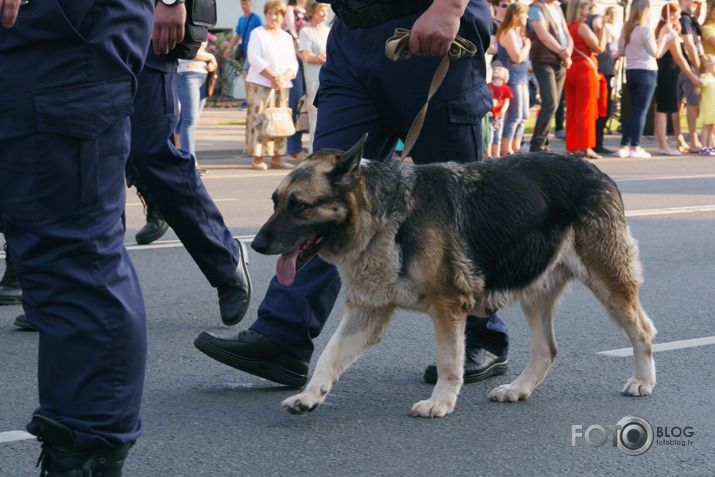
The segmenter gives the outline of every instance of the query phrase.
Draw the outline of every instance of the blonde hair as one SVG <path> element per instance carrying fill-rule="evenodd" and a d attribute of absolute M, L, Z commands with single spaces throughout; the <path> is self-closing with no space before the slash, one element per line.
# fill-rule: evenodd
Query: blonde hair
<path fill-rule="evenodd" d="M 499 39 L 503 33 L 516 28 L 516 23 L 519 14 L 528 11 L 528 6 L 521 3 L 512 3 L 508 7 L 504 17 L 495 34 L 496 38 Z M 519 28 L 518 33 L 523 37 L 524 35 Z"/>
<path fill-rule="evenodd" d="M 311 19 L 318 9 L 322 7 L 329 7 L 331 4 L 318 2 L 314 0 L 308 0 L 305 7 L 306 15 L 307 19 Z"/>
<path fill-rule="evenodd" d="M 591 0 L 570 0 L 568 4 L 566 15 L 566 20 L 567 24 L 578 22 L 580 19 L 580 12 L 584 5 L 588 5 L 590 8 Z"/>
<path fill-rule="evenodd" d="M 701 73 L 706 73 L 707 71 L 707 66 L 710 65 L 715 64 L 715 55 L 711 54 L 704 54 L 701 58 Z"/>
<path fill-rule="evenodd" d="M 623 33 L 625 36 L 625 41 L 624 45 L 628 45 L 631 35 L 636 23 L 643 26 L 645 13 L 650 6 L 650 0 L 634 0 L 631 5 L 629 15 L 623 27 Z"/>
<path fill-rule="evenodd" d="M 274 9 L 278 10 L 284 18 L 287 11 L 287 6 L 283 1 L 279 0 L 268 0 L 264 6 L 264 14 L 267 14 L 269 10 Z"/>

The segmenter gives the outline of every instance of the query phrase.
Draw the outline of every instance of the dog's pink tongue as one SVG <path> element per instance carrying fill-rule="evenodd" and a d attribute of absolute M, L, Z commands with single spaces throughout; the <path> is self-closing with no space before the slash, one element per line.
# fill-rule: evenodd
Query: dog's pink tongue
<path fill-rule="evenodd" d="M 296 263 L 300 247 L 298 246 L 292 250 L 281 255 L 276 264 L 276 273 L 279 283 L 284 286 L 290 286 L 294 282 L 296 271 Z"/>

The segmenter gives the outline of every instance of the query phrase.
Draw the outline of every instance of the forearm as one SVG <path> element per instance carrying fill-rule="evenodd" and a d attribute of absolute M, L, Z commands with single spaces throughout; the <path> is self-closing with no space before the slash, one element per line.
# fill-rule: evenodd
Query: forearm
<path fill-rule="evenodd" d="M 687 57 L 690 61 L 695 69 L 699 71 L 700 67 L 700 63 L 698 51 L 693 40 L 692 35 L 684 35 L 684 44 Z"/>
<path fill-rule="evenodd" d="M 231 51 L 237 44 L 240 38 L 240 36 L 239 34 L 235 34 L 231 39 L 227 48 L 227 51 Z"/>
<path fill-rule="evenodd" d="M 433 5 L 437 6 L 445 13 L 457 15 L 461 18 L 465 11 L 468 4 L 469 4 L 469 0 L 434 0 Z"/>

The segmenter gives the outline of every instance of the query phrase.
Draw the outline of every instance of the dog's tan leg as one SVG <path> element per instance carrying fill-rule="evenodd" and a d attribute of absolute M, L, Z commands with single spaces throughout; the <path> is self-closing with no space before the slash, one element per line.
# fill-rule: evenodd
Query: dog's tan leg
<path fill-rule="evenodd" d="M 646 396 L 651 394 L 656 381 L 656 374 L 653 356 L 651 339 L 657 331 L 651 321 L 643 310 L 637 298 L 631 309 L 631 316 L 635 316 L 634 326 L 627 326 L 626 331 L 633 347 L 635 362 L 635 367 L 634 376 L 627 381 L 622 391 L 624 395 L 637 396 Z"/>
<path fill-rule="evenodd" d="M 523 297 L 521 303 L 523 311 L 529 324 L 532 343 L 530 359 L 526 368 L 512 383 L 500 386 L 492 390 L 489 395 L 492 401 L 509 401 L 513 402 L 528 398 L 537 385 L 542 382 L 553 362 L 557 353 L 553 330 L 553 321 L 558 305 L 559 299 L 570 279 L 570 273 L 560 266 L 550 272 L 543 282 L 546 288 L 541 290 L 537 295 Z"/>
<path fill-rule="evenodd" d="M 638 396 L 650 395 L 656 382 L 656 374 L 651 341 L 657 332 L 655 327 L 642 308 L 639 299 L 639 288 L 643 280 L 638 247 L 624 220 L 620 227 L 611 227 L 605 232 L 600 229 L 584 233 L 592 242 L 609 244 L 609 247 L 579 247 L 579 253 L 587 270 L 584 282 L 593 292 L 606 309 L 611 319 L 625 331 L 633 347 L 635 362 L 634 376 L 627 381 L 622 391 L 625 395 Z M 608 236 L 598 237 L 598 233 Z"/>
<path fill-rule="evenodd" d="M 286 399 L 282 403 L 282 407 L 293 414 L 301 414 L 315 409 L 324 401 L 332 386 L 338 380 L 341 373 L 357 360 L 368 347 L 380 342 L 394 312 L 394 307 L 386 307 L 377 309 L 355 308 L 346 303 L 346 309 L 341 322 L 318 360 L 314 374 L 303 392 L 299 394 Z"/>
<path fill-rule="evenodd" d="M 464 334 L 466 323 L 466 314 L 454 314 L 443 312 L 433 318 L 436 336 L 436 360 L 438 379 L 430 399 L 415 403 L 410 411 L 410 415 L 418 417 L 444 417 L 453 411 L 460 390 L 463 383 L 464 349 Z"/>

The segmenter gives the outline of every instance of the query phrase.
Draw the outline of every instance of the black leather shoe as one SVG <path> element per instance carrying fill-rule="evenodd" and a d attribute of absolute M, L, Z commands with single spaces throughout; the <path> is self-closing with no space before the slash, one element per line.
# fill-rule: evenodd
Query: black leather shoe
<path fill-rule="evenodd" d="M 464 371 L 463 375 L 464 383 L 471 383 L 481 381 L 493 376 L 501 375 L 506 372 L 508 365 L 508 359 L 506 355 L 499 357 L 481 348 L 465 345 Z M 436 363 L 429 366 L 425 369 L 424 378 L 425 382 L 432 384 L 436 383 L 438 375 Z"/>
<path fill-rule="evenodd" d="M 138 196 L 144 205 L 146 216 L 146 223 L 144 227 L 138 231 L 135 237 L 136 243 L 142 245 L 149 244 L 159 239 L 165 234 L 169 227 L 159 210 L 154 200 L 141 180 L 137 179 L 134 184 L 136 188 Z"/>
<path fill-rule="evenodd" d="M 196 347 L 205 354 L 222 363 L 243 371 L 286 386 L 301 387 L 306 383 L 309 364 L 284 351 L 279 347 L 259 333 L 251 329 L 242 331 L 234 338 L 221 338 L 206 332 L 201 333 L 194 343 Z"/>
<path fill-rule="evenodd" d="M 220 311 L 222 322 L 229 327 L 240 322 L 246 314 L 250 302 L 252 286 L 247 267 L 248 261 L 246 247 L 240 242 L 238 242 L 241 250 L 237 267 L 234 274 L 228 282 L 218 287 L 218 294 Z"/>
<path fill-rule="evenodd" d="M 38 462 L 38 467 L 41 463 L 41 477 L 88 477 L 92 476 L 113 477 L 121 477 L 123 465 L 132 444 L 126 444 L 119 448 L 104 446 L 86 450 L 81 450 L 74 447 L 74 432 L 63 424 L 36 414 L 32 419 L 38 428 L 38 438 L 42 443 L 42 453 Z"/>
<path fill-rule="evenodd" d="M 28 320 L 25 314 L 21 314 L 14 320 L 14 325 L 24 331 L 38 331 L 36 327 Z"/>
<path fill-rule="evenodd" d="M 21 286 L 16 277 L 14 263 L 9 252 L 9 247 L 7 243 L 4 244 L 6 267 L 2 279 L 0 279 L 0 305 L 12 305 L 21 304 L 22 296 L 22 291 Z"/>

